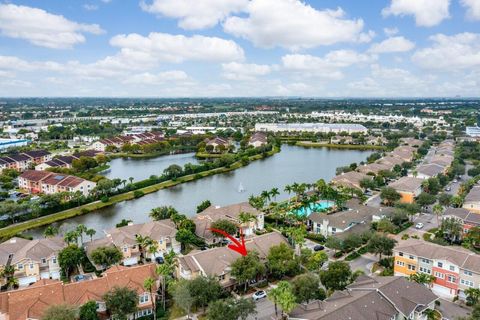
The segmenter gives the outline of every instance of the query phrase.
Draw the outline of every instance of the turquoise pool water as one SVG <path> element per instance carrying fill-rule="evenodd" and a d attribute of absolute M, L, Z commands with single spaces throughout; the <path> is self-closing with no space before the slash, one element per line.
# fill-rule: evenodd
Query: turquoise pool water
<path fill-rule="evenodd" d="M 316 212 L 324 210 L 333 207 L 335 202 L 324 200 L 318 202 L 310 204 L 310 206 L 308 207 L 303 207 L 292 211 L 292 213 L 298 216 L 306 216 L 308 217 L 312 212 Z"/>

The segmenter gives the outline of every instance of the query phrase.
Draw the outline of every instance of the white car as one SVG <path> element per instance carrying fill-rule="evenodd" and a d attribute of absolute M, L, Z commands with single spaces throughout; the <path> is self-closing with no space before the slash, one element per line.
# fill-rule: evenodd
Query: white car
<path fill-rule="evenodd" d="M 415 227 L 417 229 L 422 229 L 424 226 L 424 224 L 420 222 L 416 224 Z"/>
<path fill-rule="evenodd" d="M 262 290 L 260 291 L 255 292 L 252 296 L 252 298 L 254 301 L 258 301 L 259 300 L 267 297 L 267 295 L 265 291 Z"/>

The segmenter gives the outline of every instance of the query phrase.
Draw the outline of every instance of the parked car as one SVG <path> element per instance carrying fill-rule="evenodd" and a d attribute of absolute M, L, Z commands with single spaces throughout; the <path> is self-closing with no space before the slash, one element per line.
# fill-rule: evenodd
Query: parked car
<path fill-rule="evenodd" d="M 257 301 L 261 299 L 266 298 L 267 296 L 266 292 L 263 290 L 255 292 L 252 296 L 252 299 L 255 301 Z"/>
<path fill-rule="evenodd" d="M 451 191 L 451 187 L 449 186 L 448 186 L 444 189 L 447 191 Z"/>
<path fill-rule="evenodd" d="M 165 262 L 163 257 L 159 256 L 160 257 L 156 257 L 155 260 L 157 263 L 158 264 L 164 264 L 164 262 Z"/>
<path fill-rule="evenodd" d="M 420 222 L 416 224 L 415 227 L 417 229 L 422 229 L 424 226 L 424 224 Z"/>
<path fill-rule="evenodd" d="M 315 245 L 313 249 L 315 251 L 321 251 L 325 249 L 325 247 L 321 245 Z"/>

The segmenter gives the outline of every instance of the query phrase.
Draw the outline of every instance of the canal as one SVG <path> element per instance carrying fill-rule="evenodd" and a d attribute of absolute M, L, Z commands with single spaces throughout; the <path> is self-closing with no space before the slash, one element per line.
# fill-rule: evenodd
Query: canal
<path fill-rule="evenodd" d="M 277 187 L 281 193 L 276 200 L 286 199 L 288 195 L 283 190 L 286 184 L 309 182 L 314 182 L 322 178 L 328 181 L 335 175 L 335 168 L 353 163 L 364 161 L 372 151 L 366 151 L 320 148 L 313 148 L 309 149 L 300 147 L 283 145 L 280 153 L 268 158 L 252 162 L 247 166 L 225 174 L 219 174 L 152 193 L 138 199 L 119 203 L 111 207 L 100 210 L 81 216 L 62 221 L 57 224 L 62 232 L 73 229 L 77 224 L 84 224 L 89 228 L 97 230 L 97 237 L 103 236 L 103 230 L 111 228 L 123 219 L 129 219 L 136 223 L 150 221 L 148 214 L 152 208 L 168 205 L 174 206 L 178 211 L 189 216 L 195 215 L 197 205 L 208 198 L 215 205 L 226 205 L 246 201 L 250 195 L 258 195 L 262 191 Z M 137 180 L 146 178 L 153 174 L 160 175 L 164 168 L 173 163 L 181 165 L 196 161 L 192 154 L 165 156 L 161 158 L 145 160 L 130 160 L 118 159 L 114 160 L 107 175 L 110 178 L 118 177 L 124 179 L 133 177 Z M 25 232 L 35 237 L 42 237 L 43 227 Z M 239 185 L 243 186 L 244 192 L 239 192 Z"/>

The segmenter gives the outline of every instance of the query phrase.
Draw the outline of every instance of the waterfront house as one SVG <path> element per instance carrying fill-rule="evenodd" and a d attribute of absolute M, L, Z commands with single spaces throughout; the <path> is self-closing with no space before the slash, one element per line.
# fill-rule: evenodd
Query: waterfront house
<path fill-rule="evenodd" d="M 22 289 L 0 293 L 0 319 L 17 320 L 35 320 L 42 319 L 46 310 L 52 306 L 64 304 L 77 307 L 94 300 L 97 304 L 97 311 L 100 319 L 108 319 L 106 307 L 103 297 L 107 292 L 117 287 L 127 287 L 137 292 L 138 296 L 138 301 L 137 310 L 134 315 L 128 315 L 128 319 L 133 319 L 151 315 L 153 308 L 150 292 L 146 291 L 143 286 L 144 282 L 147 278 L 155 279 L 154 287 L 152 291 L 154 300 L 156 297 L 156 291 L 159 285 L 155 271 L 155 266 L 153 263 L 134 267 L 128 267 L 116 266 L 111 268 L 104 272 L 102 276 L 80 282 L 64 283 L 60 281 L 50 280 L 42 280 L 31 286 Z"/>
<path fill-rule="evenodd" d="M 257 148 L 265 145 L 268 143 L 267 136 L 265 133 L 261 132 L 255 132 L 249 139 L 248 146 L 252 146 L 255 148 Z"/>
<path fill-rule="evenodd" d="M 435 279 L 431 286 L 433 292 L 441 297 L 448 299 L 453 299 L 457 296 L 461 299 L 466 299 L 465 290 L 469 288 L 478 288 L 480 285 L 480 256 L 470 251 L 458 246 L 452 247 L 443 246 L 428 242 L 416 240 L 408 240 L 398 245 L 394 250 L 394 274 L 400 276 L 408 276 L 415 273 L 423 273 L 434 276 Z"/>
<path fill-rule="evenodd" d="M 299 304 L 289 315 L 289 320 L 341 320 L 339 319 L 366 320 L 380 319 L 389 320 L 399 320 L 403 319 L 422 320 L 426 319 L 425 311 L 435 309 L 435 301 L 439 298 L 423 285 L 411 282 L 402 277 L 389 276 L 385 277 L 370 277 L 361 275 L 343 291 L 336 291 L 329 297 L 323 301 L 317 300 L 306 303 Z"/>
<path fill-rule="evenodd" d="M 422 184 L 423 180 L 418 178 L 412 177 L 401 177 L 401 178 L 389 184 L 388 186 L 396 190 L 401 196 L 400 202 L 405 203 L 414 203 L 415 199 L 422 191 Z"/>
<path fill-rule="evenodd" d="M 42 279 L 60 279 L 60 267 L 57 258 L 58 253 L 66 246 L 62 238 L 51 238 L 31 240 L 15 237 L 0 244 L 0 269 L 4 269 L 6 266 L 10 265 L 14 267 L 14 277 L 17 278 L 20 287 L 27 286 Z"/>
<path fill-rule="evenodd" d="M 466 196 L 464 200 L 463 207 L 464 208 L 470 211 L 475 213 L 480 214 L 480 186 L 478 185 L 472 187 L 472 188 Z"/>
<path fill-rule="evenodd" d="M 369 175 L 373 174 L 376 175 L 380 172 L 383 171 L 389 171 L 392 169 L 391 165 L 382 163 L 369 163 L 371 164 L 367 164 L 358 166 L 357 171 L 361 173 Z"/>
<path fill-rule="evenodd" d="M 165 254 L 173 250 L 176 254 L 180 252 L 180 244 L 175 239 L 176 231 L 174 223 L 168 219 L 165 220 L 155 221 L 140 224 L 130 224 L 123 227 L 110 229 L 105 231 L 106 237 L 85 244 L 88 256 L 97 248 L 107 246 L 115 246 L 123 253 L 123 263 L 125 266 L 136 265 L 140 261 L 141 249 L 143 250 L 145 258 L 152 260 Z M 156 249 L 155 253 L 149 252 L 148 248 L 141 248 L 137 242 L 137 235 L 144 237 L 150 237 L 154 242 Z"/>
<path fill-rule="evenodd" d="M 209 139 L 205 139 L 206 147 L 207 151 L 211 148 L 211 152 L 218 153 L 228 150 L 232 143 L 229 139 L 216 136 L 216 137 L 211 138 Z"/>
<path fill-rule="evenodd" d="M 220 206 L 211 206 L 196 215 L 193 219 L 196 226 L 196 235 L 211 244 L 219 241 L 221 237 L 214 234 L 209 230 L 212 224 L 213 223 L 219 220 L 227 220 L 232 222 L 242 228 L 242 232 L 246 238 L 254 235 L 256 230 L 264 230 L 264 213 L 256 209 L 247 202 L 243 202 L 222 207 Z M 242 222 L 239 216 L 243 213 L 249 214 L 253 216 L 252 220 L 247 222 Z"/>
<path fill-rule="evenodd" d="M 352 171 L 344 173 L 342 173 L 334 177 L 331 181 L 332 184 L 336 186 L 340 186 L 344 187 L 361 189 L 360 182 L 364 179 L 369 179 L 369 180 L 373 179 L 373 177 L 360 172 Z"/>
<path fill-rule="evenodd" d="M 96 185 L 96 183 L 74 176 L 73 176 L 45 171 L 27 170 L 18 177 L 19 183 L 19 188 L 33 194 L 38 193 L 52 194 L 62 192 L 69 192 L 74 193 L 78 191 L 87 197 Z"/>
<path fill-rule="evenodd" d="M 353 138 L 350 136 L 345 136 L 337 135 L 330 138 L 330 143 L 335 144 L 353 144 L 354 142 Z"/>
<path fill-rule="evenodd" d="M 190 280 L 200 276 L 209 277 L 213 277 L 219 280 L 221 285 L 226 288 L 231 288 L 236 284 L 235 279 L 231 277 L 231 264 L 242 256 L 240 254 L 226 247 L 218 247 L 201 251 L 195 251 L 183 256 L 177 257 L 178 263 L 176 266 L 176 277 L 180 279 L 185 279 Z M 256 251 L 264 263 L 271 247 L 279 245 L 282 243 L 289 245 L 287 241 L 280 233 L 273 232 L 251 238 L 246 240 L 245 244 L 248 252 Z"/>

